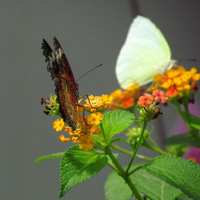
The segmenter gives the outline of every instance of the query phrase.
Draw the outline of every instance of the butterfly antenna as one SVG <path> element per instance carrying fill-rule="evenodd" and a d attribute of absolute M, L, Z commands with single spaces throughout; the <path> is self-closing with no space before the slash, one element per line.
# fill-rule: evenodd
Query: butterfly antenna
<path fill-rule="evenodd" d="M 94 70 L 95 69 L 103 65 L 103 63 L 93 68 L 84 74 L 76 80 L 76 82 L 86 75 L 87 74 Z"/>
<path fill-rule="evenodd" d="M 197 62 L 197 60 L 195 59 L 178 59 L 178 61 L 188 61 Z"/>

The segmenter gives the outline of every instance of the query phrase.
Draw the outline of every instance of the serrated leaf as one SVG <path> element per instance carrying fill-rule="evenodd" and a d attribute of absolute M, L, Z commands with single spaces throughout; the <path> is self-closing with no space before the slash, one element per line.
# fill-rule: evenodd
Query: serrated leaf
<path fill-rule="evenodd" d="M 57 153 L 49 155 L 42 156 L 37 158 L 34 162 L 39 162 L 47 159 L 56 158 L 62 158 L 64 156 L 64 152 L 59 152 L 61 153 Z"/>
<path fill-rule="evenodd" d="M 185 195 L 180 195 L 182 196 L 179 196 L 175 199 L 178 200 L 193 200 Z"/>
<path fill-rule="evenodd" d="M 159 178 L 160 179 L 177 188 L 178 188 L 185 194 L 189 197 L 193 199 L 200 199 L 200 189 L 199 185 L 200 177 L 200 165 L 197 164 L 191 161 L 183 159 L 183 158 L 172 156 L 160 156 L 155 158 L 143 167 L 144 171 L 145 170 L 152 175 Z"/>
<path fill-rule="evenodd" d="M 104 116 L 101 125 L 103 126 L 103 130 L 108 138 L 109 139 L 113 137 L 114 135 L 122 132 L 126 129 L 133 123 L 136 118 L 134 114 L 128 111 L 122 110 L 113 110 L 115 111 L 110 111 L 104 114 Z"/>
<path fill-rule="evenodd" d="M 93 150 L 88 151 L 84 151 L 80 149 L 79 149 L 78 145 L 76 145 L 67 150 L 61 161 L 60 167 L 61 185 L 59 197 L 60 197 L 64 196 L 66 192 L 72 188 L 72 187 L 85 180 L 90 178 L 96 174 L 107 164 L 108 160 L 107 156 L 103 153 L 99 153 Z"/>
<path fill-rule="evenodd" d="M 173 135 L 173 136 L 167 138 L 164 142 L 165 145 L 168 146 L 178 146 L 182 147 L 191 146 L 200 147 L 200 145 L 196 140 L 195 138 L 191 137 L 188 133 L 184 133 L 184 134 Z"/>
<path fill-rule="evenodd" d="M 112 173 L 109 175 L 104 188 L 105 188 L 105 192 L 106 200 L 127 200 L 131 198 L 132 192 L 130 188 L 128 187 L 123 178 L 115 173 Z"/>
<path fill-rule="evenodd" d="M 135 185 L 136 189 L 141 193 L 145 194 L 148 197 L 153 200 L 173 200 L 182 193 L 179 189 L 177 189 L 163 181 L 153 176 L 144 170 L 143 169 L 139 169 L 131 175 L 131 179 Z M 111 173 L 113 174 L 110 174 L 106 182 L 105 187 L 106 200 L 127 200 L 131 198 L 132 194 L 131 190 L 130 189 L 123 179 L 115 173 Z M 131 170 L 135 169 L 142 165 L 144 165 L 144 162 L 143 164 L 139 164 L 131 166 Z"/>
<path fill-rule="evenodd" d="M 111 144 L 115 142 L 119 142 L 128 143 L 127 140 L 120 138 L 114 138 L 116 139 L 112 139 L 110 142 L 110 144 Z"/>
<path fill-rule="evenodd" d="M 131 179 L 136 186 L 136 187 L 138 190 L 140 192 L 144 194 L 151 199 L 156 200 L 175 200 L 182 192 L 178 189 L 157 178 L 153 176 L 146 171 L 142 169 L 140 169 L 135 172 L 135 173 L 131 175 Z"/>

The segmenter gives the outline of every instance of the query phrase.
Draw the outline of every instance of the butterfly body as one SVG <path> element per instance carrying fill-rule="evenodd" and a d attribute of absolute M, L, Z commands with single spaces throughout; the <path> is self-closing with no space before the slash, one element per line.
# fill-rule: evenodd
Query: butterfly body
<path fill-rule="evenodd" d="M 76 129 L 77 123 L 77 108 L 79 97 L 79 87 L 77 83 L 75 81 L 74 76 L 72 71 L 68 60 L 57 39 L 54 37 L 53 42 L 54 40 L 54 52 L 51 48 L 47 42 L 43 39 L 42 47 L 43 51 L 43 55 L 44 55 L 46 59 L 44 60 L 48 63 L 47 70 L 51 73 L 52 81 L 53 79 L 56 87 L 55 92 L 57 96 L 57 100 L 60 105 L 60 110 L 61 116 L 65 122 L 67 122 L 70 127 L 74 130 Z"/>
<path fill-rule="evenodd" d="M 148 19 L 142 16 L 137 16 L 133 21 L 129 29 L 127 37 L 125 42 L 119 54 L 117 61 L 116 68 L 116 72 L 117 78 L 122 88 L 125 89 L 130 86 L 136 83 L 141 86 L 147 84 L 153 80 L 153 76 L 159 73 L 163 73 L 174 65 L 175 61 L 171 59 L 171 51 L 169 46 L 161 31 L 157 28 L 155 24 Z"/>

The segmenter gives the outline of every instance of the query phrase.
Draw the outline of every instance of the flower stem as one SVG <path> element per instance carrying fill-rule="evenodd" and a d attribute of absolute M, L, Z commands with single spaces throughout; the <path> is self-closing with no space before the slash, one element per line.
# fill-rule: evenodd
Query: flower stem
<path fill-rule="evenodd" d="M 142 196 L 140 194 L 136 188 L 135 187 L 127 173 L 125 171 L 119 163 L 118 161 L 112 153 L 109 147 L 107 150 L 106 148 L 106 153 L 107 153 L 118 170 L 119 171 L 119 175 L 123 178 L 131 190 L 133 194 L 136 198 L 136 199 L 141 200 L 143 200 Z"/>
<path fill-rule="evenodd" d="M 148 139 L 153 146 L 157 148 L 159 148 L 159 147 L 153 139 L 149 136 Z"/>
<path fill-rule="evenodd" d="M 143 126 L 142 128 L 140 137 L 135 149 L 134 149 L 132 157 L 126 170 L 126 172 L 127 174 L 133 162 L 137 152 L 142 140 L 144 132 L 145 132 L 146 126 L 148 122 L 146 121 L 144 121 Z"/>
<path fill-rule="evenodd" d="M 100 122 L 100 128 L 101 126 L 102 133 L 104 140 L 106 143 L 107 145 L 108 143 L 108 141 L 103 128 L 102 124 Z"/>
<path fill-rule="evenodd" d="M 180 103 L 176 100 L 178 99 L 174 99 L 173 102 L 179 113 L 186 125 L 187 125 L 188 129 L 189 129 L 190 126 L 189 126 L 188 122 L 183 113 L 180 107 Z"/>
<path fill-rule="evenodd" d="M 112 144 L 111 147 L 113 147 L 115 149 L 124 153 L 132 156 L 133 154 L 133 152 L 131 151 L 129 151 L 120 147 L 116 145 Z M 136 154 L 135 158 L 136 157 L 144 160 L 150 161 L 153 159 L 151 158 L 140 154 Z"/>
<path fill-rule="evenodd" d="M 172 155 L 164 151 L 158 147 L 154 147 L 150 145 L 146 142 L 144 142 L 143 145 L 148 148 L 161 154 L 167 156 L 169 156 Z"/>

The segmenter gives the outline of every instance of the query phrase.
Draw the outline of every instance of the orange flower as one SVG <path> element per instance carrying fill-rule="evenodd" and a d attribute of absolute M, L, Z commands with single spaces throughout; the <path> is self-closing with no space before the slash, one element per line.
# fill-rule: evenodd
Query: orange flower
<path fill-rule="evenodd" d="M 176 86 L 172 86 L 169 88 L 170 89 L 166 91 L 166 95 L 169 97 L 175 97 L 179 94 L 178 93 Z"/>
<path fill-rule="evenodd" d="M 140 96 L 139 99 L 138 103 L 137 101 L 138 105 L 140 105 L 142 107 L 146 107 L 150 106 L 153 102 L 154 99 L 153 96 L 147 93 L 145 93 L 144 96 Z"/>
<path fill-rule="evenodd" d="M 161 117 L 162 113 L 160 109 L 159 103 L 167 103 L 165 102 L 169 99 L 165 96 L 165 94 L 159 90 L 155 90 L 152 95 L 147 93 L 143 94 L 145 95 L 139 97 L 138 105 L 142 106 L 137 108 L 140 115 L 140 119 L 142 120 L 149 121 L 155 119 L 159 119 L 157 118 Z"/>
<path fill-rule="evenodd" d="M 64 135 L 60 135 L 59 138 L 60 139 L 62 143 L 67 142 L 72 140 L 72 138 L 65 138 L 65 136 Z"/>
<path fill-rule="evenodd" d="M 111 93 L 110 96 L 112 96 L 114 100 L 111 102 L 110 107 L 109 105 L 110 110 L 121 109 L 126 109 L 134 105 L 135 102 L 141 92 L 141 91 L 138 84 L 135 84 L 129 87 L 124 91 L 123 91 L 120 89 L 118 89 Z"/>
<path fill-rule="evenodd" d="M 194 93 L 193 94 L 192 90 L 197 90 L 197 88 L 196 81 L 200 80 L 200 75 L 198 72 L 197 74 L 197 69 L 193 67 L 188 71 L 182 66 L 180 66 L 176 69 L 171 69 L 167 71 L 166 72 L 166 73 L 162 75 L 158 74 L 154 77 L 154 85 L 151 87 L 147 89 L 147 91 L 151 91 L 159 87 L 165 90 L 165 94 L 169 97 L 177 97 L 181 98 L 185 96 L 188 96 L 189 99 Z"/>

